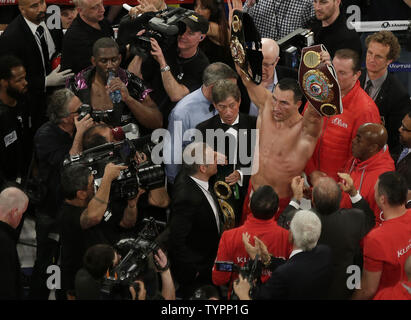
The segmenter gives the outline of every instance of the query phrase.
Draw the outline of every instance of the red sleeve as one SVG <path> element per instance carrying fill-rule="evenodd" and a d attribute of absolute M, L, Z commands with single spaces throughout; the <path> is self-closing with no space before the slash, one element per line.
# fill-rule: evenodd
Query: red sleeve
<path fill-rule="evenodd" d="M 229 242 L 229 237 L 227 237 L 228 233 L 224 232 L 221 237 L 217 254 L 216 261 L 232 261 L 232 257 L 230 255 L 229 248 L 228 250 L 227 245 Z M 212 271 L 212 280 L 214 284 L 218 286 L 226 284 L 229 282 L 231 276 L 230 272 L 217 271 L 214 264 Z"/>

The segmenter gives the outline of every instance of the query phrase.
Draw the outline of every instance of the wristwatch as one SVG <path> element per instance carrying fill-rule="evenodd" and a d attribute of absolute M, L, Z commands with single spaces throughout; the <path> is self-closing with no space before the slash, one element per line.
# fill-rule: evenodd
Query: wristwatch
<path fill-rule="evenodd" d="M 164 66 L 166 67 L 160 69 L 160 71 L 161 73 L 166 72 L 170 70 L 170 66 L 168 65 Z"/>

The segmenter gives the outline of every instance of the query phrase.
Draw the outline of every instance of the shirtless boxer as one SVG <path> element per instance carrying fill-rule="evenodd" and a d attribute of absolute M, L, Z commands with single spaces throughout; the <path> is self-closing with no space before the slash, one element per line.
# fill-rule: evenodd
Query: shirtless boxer
<path fill-rule="evenodd" d="M 83 70 L 72 79 L 69 85 L 70 89 L 85 103 L 90 105 L 96 110 L 114 110 L 110 114 L 107 123 L 112 126 L 120 126 L 132 122 L 140 125 L 140 132 L 146 134 L 141 129 L 155 129 L 162 126 L 162 116 L 156 105 L 149 94 L 152 90 L 147 88 L 143 80 L 131 73 L 119 67 L 121 61 L 121 57 L 118 46 L 114 40 L 110 38 L 101 38 L 93 45 L 92 67 Z M 121 102 L 113 104 L 108 92 L 120 90 L 121 96 Z M 112 71 L 116 77 L 107 85 L 108 71 Z"/>
<path fill-rule="evenodd" d="M 290 182 L 294 176 L 301 175 L 315 148 L 322 126 L 322 117 L 312 106 L 308 108 L 303 117 L 298 111 L 301 104 L 302 94 L 297 83 L 294 79 L 286 78 L 280 80 L 272 93 L 262 86 L 258 85 L 247 79 L 243 72 L 236 66 L 238 72 L 241 77 L 251 99 L 260 111 L 257 121 L 257 129 L 259 129 L 259 154 L 255 155 L 254 162 L 258 161 L 258 171 L 251 177 L 248 196 L 252 190 L 256 190 L 263 185 L 270 185 L 276 192 L 280 199 L 280 206 L 275 218 L 276 219 L 288 203 L 292 194 Z M 248 204 L 249 196 L 244 203 L 243 222 L 249 212 Z"/>

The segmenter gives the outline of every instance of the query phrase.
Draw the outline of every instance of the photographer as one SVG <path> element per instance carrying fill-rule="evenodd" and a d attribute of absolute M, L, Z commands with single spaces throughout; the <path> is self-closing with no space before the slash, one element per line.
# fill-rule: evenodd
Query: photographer
<path fill-rule="evenodd" d="M 93 110 L 111 111 L 108 116 L 107 123 L 113 126 L 118 126 L 130 123 L 140 124 L 146 131 L 162 127 L 162 117 L 160 112 L 150 96 L 151 89 L 147 88 L 142 79 L 124 69 L 120 68 L 121 56 L 117 43 L 111 38 L 101 38 L 94 43 L 93 48 L 93 55 L 91 59 L 92 66 L 83 70 L 70 80 L 68 84 L 69 88 L 85 103 L 90 105 Z M 120 95 L 116 101 L 115 95 Z M 115 78 L 109 79 L 110 74 Z"/>
<path fill-rule="evenodd" d="M 179 32 L 176 43 L 169 48 L 165 49 L 161 47 L 162 43 L 159 43 L 155 38 L 150 37 L 151 50 L 150 51 L 151 57 L 144 61 L 141 56 L 135 56 L 128 69 L 136 75 L 142 75 L 142 78 L 149 83 L 151 87 L 156 89 L 153 93 L 153 99 L 159 107 L 165 121 L 168 119 L 168 116 L 175 103 L 191 92 L 202 86 L 202 73 L 209 63 L 207 58 L 202 51 L 198 48 L 199 44 L 205 37 L 209 27 L 209 23 L 204 17 L 193 12 L 193 13 L 183 18 L 179 26 Z M 146 30 L 141 30 L 137 35 L 142 36 Z"/>
<path fill-rule="evenodd" d="M 107 208 L 107 203 L 110 191 L 112 181 L 118 177 L 121 170 L 127 167 L 108 163 L 105 168 L 103 177 L 98 191 L 94 195 L 94 179 L 88 167 L 77 164 L 65 167 L 63 170 L 61 179 L 63 192 L 65 200 L 60 211 L 61 223 L 61 235 L 62 255 L 61 259 L 62 273 L 62 288 L 68 296 L 72 294 L 68 291 L 74 289 L 74 277 L 77 271 L 81 266 L 81 260 L 90 238 L 94 241 L 99 241 L 103 235 L 94 240 L 100 230 L 91 228 L 100 223 Z M 128 201 L 129 206 L 124 212 L 120 225 L 124 227 L 132 226 L 135 221 L 137 213 L 135 206 L 136 198 Z"/>
<path fill-rule="evenodd" d="M 139 223 L 147 216 L 153 216 L 156 220 L 166 221 L 166 216 L 165 209 L 169 206 L 170 198 L 164 185 L 154 189 L 148 190 L 142 194 L 137 203 L 138 213 L 136 225 L 138 227 Z M 111 128 L 104 124 L 99 124 L 88 129 L 83 136 L 83 143 L 85 147 L 90 148 L 98 146 L 110 142 L 114 142 Z M 137 151 L 134 159 L 139 166 L 144 165 L 147 161 L 148 157 L 144 152 Z M 124 200 L 117 200 L 116 204 L 113 208 L 113 213 L 117 216 L 116 212 L 124 210 L 125 202 Z"/>
<path fill-rule="evenodd" d="M 331 279 L 331 249 L 327 246 L 321 245 L 317 245 L 321 232 L 321 222 L 317 215 L 311 211 L 301 210 L 296 213 L 290 225 L 290 240 L 292 239 L 293 248 L 288 261 L 279 266 L 274 270 L 270 279 L 265 283 L 254 289 L 251 295 L 254 300 L 277 300 L 281 299 L 290 300 L 300 300 L 325 299 Z M 256 251 L 249 243 L 245 245 L 247 250 L 251 257 L 255 257 L 256 253 L 260 255 L 264 264 L 269 265 L 272 259 L 268 254 L 266 247 L 259 239 L 255 237 L 257 248 Z M 234 284 L 234 291 L 242 301 L 251 299 L 250 294 L 251 284 L 240 275 L 239 279 Z"/>
<path fill-rule="evenodd" d="M 31 299 L 48 299 L 49 291 L 46 287 L 46 280 L 48 276 L 46 273 L 46 268 L 51 265 L 58 252 L 58 231 L 55 224 L 58 211 L 64 199 L 61 192 L 60 173 L 64 160 L 66 156 L 79 154 L 82 150 L 82 137 L 85 130 L 93 125 L 93 119 L 88 115 L 79 121 L 77 115 L 82 102 L 69 89 L 62 89 L 56 91 L 51 95 L 48 106 L 48 113 L 49 121 L 42 125 L 37 131 L 34 138 L 34 145 L 36 160 L 38 167 L 38 177 L 41 182 L 39 186 L 45 190 L 44 196 L 37 208 L 36 217 L 36 235 L 37 247 L 36 260 L 32 276 L 31 293 Z"/>
<path fill-rule="evenodd" d="M 76 294 L 77 300 L 85 300 L 116 299 L 147 300 L 175 300 L 175 290 L 174 285 L 168 265 L 167 257 L 160 248 L 153 256 L 156 264 L 160 270 L 155 270 L 160 273 L 162 290 L 161 293 L 157 292 L 151 296 L 147 294 L 148 290 L 146 282 L 143 279 L 145 275 L 141 275 L 136 279 L 132 279 L 126 291 L 121 292 L 121 288 L 122 284 L 115 283 L 112 288 L 104 288 L 104 291 L 109 290 L 111 294 L 107 297 L 102 291 L 103 287 L 108 283 L 104 283 L 107 275 L 114 271 L 117 266 L 121 262 L 121 258 L 116 251 L 111 246 L 100 244 L 89 248 L 84 256 L 84 266 L 77 272 L 75 282 Z"/>

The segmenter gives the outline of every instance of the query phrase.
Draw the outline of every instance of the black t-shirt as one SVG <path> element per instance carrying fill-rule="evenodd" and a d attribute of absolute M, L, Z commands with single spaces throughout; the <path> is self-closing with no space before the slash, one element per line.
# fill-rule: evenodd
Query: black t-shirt
<path fill-rule="evenodd" d="M 103 20 L 99 22 L 101 30 L 93 28 L 81 19 L 79 14 L 74 20 L 64 36 L 62 50 L 61 70 L 72 69 L 72 72 L 77 73 L 83 69 L 91 65 L 92 48 L 96 40 L 105 37 L 113 37 L 114 33 L 112 28 L 107 20 Z"/>
<path fill-rule="evenodd" d="M 65 203 L 62 206 L 60 213 L 61 221 L 61 248 L 62 284 L 63 290 L 70 290 L 74 289 L 74 281 L 77 271 L 81 268 L 85 251 L 84 233 L 80 225 L 80 219 L 81 213 L 86 209 L 83 207 L 78 207 Z"/>
<path fill-rule="evenodd" d="M 22 290 L 19 258 L 17 252 L 16 245 L 17 239 L 15 230 L 10 226 L 4 222 L 0 221 L 0 275 L 1 273 L 0 282 L 0 300 L 11 299 L 20 299 L 22 296 Z"/>
<path fill-rule="evenodd" d="M 68 155 L 73 143 L 73 138 L 66 132 L 61 129 L 55 124 L 49 121 L 41 126 L 34 137 L 35 150 L 37 158 L 40 178 L 44 181 L 47 188 L 47 194 L 46 199 L 39 207 L 42 212 L 47 214 L 52 217 L 55 217 L 63 201 L 63 197 L 61 191 L 60 172 L 62 168 L 65 157 Z"/>
<path fill-rule="evenodd" d="M 163 52 L 167 63 L 170 67 L 173 76 L 177 82 L 187 87 L 190 92 L 193 92 L 202 86 L 202 77 L 204 69 L 209 65 L 209 60 L 199 48 L 193 57 L 187 59 L 179 57 L 178 52 L 176 47 L 171 47 L 167 52 Z M 164 127 L 167 127 L 168 116 L 175 103 L 171 102 L 163 85 L 159 64 L 150 56 L 142 65 L 142 70 L 143 79 L 148 82 L 150 88 L 155 89 L 151 94 L 151 96 L 156 103 L 163 115 L 164 121 Z"/>
<path fill-rule="evenodd" d="M 311 26 L 314 33 L 314 40 L 315 44 L 322 44 L 326 47 L 332 58 L 334 57 L 336 51 L 340 49 L 351 49 L 358 52 L 360 58 L 362 54 L 362 48 L 360 38 L 358 34 L 355 30 L 349 30 L 346 24 L 346 19 L 344 15 L 340 14 L 336 20 L 330 25 L 326 27 L 322 27 L 321 21 L 315 19 Z"/>
<path fill-rule="evenodd" d="M 31 142 L 29 137 L 28 128 L 28 117 L 24 105 L 18 104 L 13 107 L 3 104 L 0 100 L 0 180 L 0 184 L 2 179 L 7 180 L 14 180 L 17 176 L 25 177 L 28 166 L 31 151 L 30 146 Z"/>

